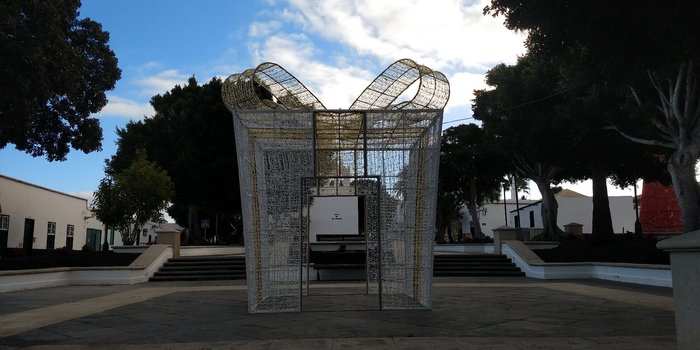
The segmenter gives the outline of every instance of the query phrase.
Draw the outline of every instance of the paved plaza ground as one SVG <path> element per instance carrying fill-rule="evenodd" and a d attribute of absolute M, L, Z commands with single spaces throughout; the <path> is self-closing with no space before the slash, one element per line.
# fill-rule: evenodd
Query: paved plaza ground
<path fill-rule="evenodd" d="M 248 314 L 245 281 L 149 283 L 130 286 L 73 286 L 49 288 L 0 294 L 0 348 L 72 349 L 337 349 L 675 349 L 675 334 L 672 289 L 588 280 L 546 281 L 523 278 L 435 278 L 433 282 L 433 309 L 429 311 L 375 311 L 376 299 L 356 294 L 363 286 L 355 283 L 328 283 L 316 286 L 304 301 L 307 311 L 299 313 Z"/>

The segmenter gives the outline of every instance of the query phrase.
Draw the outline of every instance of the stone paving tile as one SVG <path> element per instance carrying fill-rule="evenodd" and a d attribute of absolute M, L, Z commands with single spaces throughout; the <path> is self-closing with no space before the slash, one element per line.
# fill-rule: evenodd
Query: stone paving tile
<path fill-rule="evenodd" d="M 286 348 L 279 344 L 312 344 L 323 348 L 330 343 L 329 349 L 348 348 L 360 341 L 377 348 L 400 349 L 417 349 L 428 343 L 431 349 L 454 349 L 456 344 L 470 348 L 518 348 L 516 339 L 523 339 L 522 346 L 544 344 L 542 348 L 554 348 L 558 341 L 566 348 L 581 349 L 594 347 L 605 348 L 611 343 L 615 349 L 645 343 L 629 340 L 646 337 L 661 345 L 674 344 L 673 336 L 675 332 L 673 312 L 621 301 L 581 295 L 564 290 L 551 289 L 546 286 L 571 287 L 560 284 L 504 284 L 500 287 L 437 287 L 433 289 L 434 297 L 433 311 L 332 311 L 334 306 L 346 306 L 353 302 L 351 297 L 340 295 L 337 303 L 328 303 L 331 311 L 275 314 L 247 314 L 246 292 L 232 284 L 212 286 L 180 284 L 147 284 L 142 291 L 153 294 L 154 298 L 118 307 L 0 339 L 0 347 L 52 345 L 70 348 L 83 344 L 122 348 L 152 347 L 163 342 L 177 348 L 235 348 L 234 343 L 251 349 Z M 187 291 L 162 293 L 152 288 L 183 288 Z M 469 344 L 459 343 L 458 339 L 467 339 Z M 663 292 L 653 295 L 665 298 Z M 590 339 L 603 339 L 598 344 Z M 493 341 L 507 337 L 505 342 Z M 480 339 L 491 339 L 480 344 Z M 614 294 L 617 289 L 607 289 Z"/>
<path fill-rule="evenodd" d="M 0 315 L 4 315 L 33 309 L 43 307 L 61 304 L 68 302 L 107 295 L 136 288 L 139 287 L 128 285 L 119 285 L 117 286 L 65 286 L 0 293 Z"/>

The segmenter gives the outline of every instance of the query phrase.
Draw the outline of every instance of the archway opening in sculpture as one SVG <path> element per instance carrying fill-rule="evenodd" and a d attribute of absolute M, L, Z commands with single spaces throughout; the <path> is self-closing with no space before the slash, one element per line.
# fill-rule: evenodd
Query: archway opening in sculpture
<path fill-rule="evenodd" d="M 300 211 L 302 226 L 300 251 L 307 257 L 303 259 L 302 274 L 303 286 L 301 306 L 302 311 L 329 310 L 347 311 L 354 310 L 379 310 L 381 306 L 381 244 L 379 244 L 381 238 L 380 187 L 380 177 L 337 176 L 335 177 L 309 177 L 302 180 L 301 191 L 306 200 L 302 202 Z"/>

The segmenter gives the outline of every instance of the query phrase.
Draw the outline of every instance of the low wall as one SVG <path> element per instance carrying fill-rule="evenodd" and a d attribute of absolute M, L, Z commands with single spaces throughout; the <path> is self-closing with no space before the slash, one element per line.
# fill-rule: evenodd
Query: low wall
<path fill-rule="evenodd" d="M 494 243 L 472 243 L 468 244 L 434 244 L 434 252 L 445 253 L 455 253 L 478 254 L 494 254 Z M 547 249 L 559 247 L 559 242 L 535 241 L 522 242 L 532 250 Z"/>
<path fill-rule="evenodd" d="M 492 254 L 494 251 L 494 243 L 484 243 L 482 244 L 435 244 L 433 250 L 434 252 L 451 253 L 484 254 Z"/>
<path fill-rule="evenodd" d="M 672 279 L 670 266 L 664 265 L 631 264 L 623 263 L 605 263 L 591 262 L 569 263 L 546 263 L 523 243 L 518 241 L 505 241 L 503 245 L 503 253 L 507 256 L 529 277 L 543 279 L 566 279 L 591 278 L 622 282 L 667 287 L 672 287 Z"/>
<path fill-rule="evenodd" d="M 181 246 L 180 251 L 180 256 L 191 256 L 214 255 L 242 255 L 246 253 L 244 247 L 238 246 Z"/>
<path fill-rule="evenodd" d="M 172 255 L 172 247 L 168 245 L 157 245 L 152 245 L 133 262 L 129 266 L 109 267 L 69 267 L 23 270 L 0 271 L 0 292 L 5 292 L 30 289 L 70 285 L 99 285 L 132 284 L 146 282 Z"/>

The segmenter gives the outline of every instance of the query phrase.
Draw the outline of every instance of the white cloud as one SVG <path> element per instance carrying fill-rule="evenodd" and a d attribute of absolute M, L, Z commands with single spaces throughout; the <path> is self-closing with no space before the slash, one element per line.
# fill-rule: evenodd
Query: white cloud
<path fill-rule="evenodd" d="M 157 94 L 161 94 L 171 90 L 176 85 L 184 85 L 189 77 L 181 73 L 177 70 L 171 69 L 169 70 L 165 70 L 152 75 L 137 79 L 136 84 L 141 87 L 142 93 L 148 96 L 153 96 Z"/>
<path fill-rule="evenodd" d="M 144 116 L 150 116 L 155 113 L 152 107 L 149 103 L 141 103 L 114 95 L 107 95 L 108 103 L 97 115 L 98 117 L 103 116 L 120 117 L 135 120 L 140 120 L 144 118 Z"/>
<path fill-rule="evenodd" d="M 485 88 L 484 73 L 499 62 L 514 63 L 518 55 L 524 53 L 524 35 L 511 32 L 502 25 L 502 20 L 481 14 L 488 1 L 466 3 L 458 0 L 443 1 L 409 0 L 400 2 L 385 0 L 362 0 L 350 2 L 341 0 L 316 1 L 312 0 L 287 0 L 285 5 L 278 10 L 278 17 L 269 23 L 254 22 L 249 31 L 249 49 L 254 62 L 272 61 L 279 64 L 296 76 L 329 108 L 347 108 L 361 92 L 381 71 L 384 67 L 398 59 L 409 58 L 446 74 L 451 83 L 451 97 L 445 112 L 469 112 L 474 89 Z M 315 44 L 311 36 L 318 36 L 340 45 L 338 51 L 327 52 L 324 43 Z M 295 32 L 281 32 L 288 27 L 279 26 L 276 21 L 280 19 L 295 28 Z M 260 31 L 273 28 L 264 36 L 257 36 Z"/>
<path fill-rule="evenodd" d="M 446 108 L 446 113 L 454 109 L 465 106 L 470 109 L 474 96 L 473 91 L 476 89 L 483 89 L 487 87 L 486 83 L 485 83 L 483 74 L 464 72 L 459 72 L 447 77 L 450 83 L 450 102 Z"/>
<path fill-rule="evenodd" d="M 286 35 L 282 34 L 268 37 L 263 43 L 252 43 L 250 49 L 252 55 L 257 62 L 270 61 L 280 65 L 297 78 L 315 94 L 328 109 L 348 108 L 354 100 L 377 74 L 347 64 L 339 60 L 333 65 L 322 62 L 316 58 L 318 50 L 304 34 L 294 34 Z"/>
<path fill-rule="evenodd" d="M 485 70 L 499 62 L 514 62 L 517 55 L 524 52 L 523 43 L 524 35 L 507 30 L 502 24 L 502 19 L 485 16 L 481 13 L 488 0 L 469 5 L 457 0 L 445 1 L 413 0 L 399 1 L 382 0 L 340 1 L 288 0 L 289 7 L 282 12 L 283 18 L 303 26 L 305 30 L 316 33 L 332 41 L 338 41 L 361 53 L 375 56 L 387 63 L 406 56 L 438 70 L 447 70 L 456 65 L 474 69 Z"/>
<path fill-rule="evenodd" d="M 248 33 L 249 37 L 264 37 L 269 35 L 277 30 L 281 27 L 281 23 L 278 21 L 272 21 L 270 22 L 254 22 L 249 25 Z"/>

